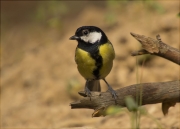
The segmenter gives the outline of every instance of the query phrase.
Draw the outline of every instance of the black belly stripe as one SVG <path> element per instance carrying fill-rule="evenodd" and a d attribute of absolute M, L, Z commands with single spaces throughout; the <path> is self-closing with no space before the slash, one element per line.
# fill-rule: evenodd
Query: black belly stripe
<path fill-rule="evenodd" d="M 88 52 L 93 59 L 94 59 L 96 63 L 95 62 L 96 67 L 92 72 L 92 73 L 96 78 L 94 79 L 99 79 L 100 75 L 100 70 L 102 67 L 103 63 L 103 59 L 101 55 L 99 53 L 99 47 L 103 44 L 107 42 L 99 43 L 98 42 L 93 44 L 89 43 L 81 42 L 83 41 L 78 41 L 78 48 L 80 48 Z"/>
<path fill-rule="evenodd" d="M 99 79 L 100 75 L 100 70 L 103 64 L 103 60 L 101 55 L 99 54 L 99 50 L 95 51 L 97 52 L 90 53 L 91 57 L 95 60 L 96 64 L 95 62 L 96 67 L 93 71 L 93 75 L 97 78 L 95 79 Z"/>

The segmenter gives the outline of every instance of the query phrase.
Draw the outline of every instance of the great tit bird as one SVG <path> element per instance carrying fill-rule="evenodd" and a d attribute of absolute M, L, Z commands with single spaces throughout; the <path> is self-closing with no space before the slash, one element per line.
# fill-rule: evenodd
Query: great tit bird
<path fill-rule="evenodd" d="M 108 89 L 112 95 L 112 96 L 115 100 L 117 98 L 117 94 L 107 82 L 104 78 L 109 74 L 111 70 L 113 65 L 113 61 L 115 57 L 115 54 L 114 49 L 111 43 L 108 39 L 108 38 L 105 34 L 100 28 L 93 26 L 82 26 L 77 29 L 74 36 L 70 37 L 70 40 L 77 40 L 78 44 L 75 51 L 75 62 L 76 62 L 79 73 L 86 79 L 85 90 L 86 95 L 90 97 L 91 95 L 91 91 L 100 91 L 100 85 L 99 81 L 100 79 L 104 80 L 108 87 Z"/>

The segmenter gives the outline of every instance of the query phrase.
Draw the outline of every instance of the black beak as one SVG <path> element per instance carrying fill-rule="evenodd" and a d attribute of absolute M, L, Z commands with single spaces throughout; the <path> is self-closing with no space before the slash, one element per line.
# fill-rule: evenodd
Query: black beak
<path fill-rule="evenodd" d="M 79 38 L 79 37 L 75 35 L 69 38 L 71 40 L 78 40 Z"/>

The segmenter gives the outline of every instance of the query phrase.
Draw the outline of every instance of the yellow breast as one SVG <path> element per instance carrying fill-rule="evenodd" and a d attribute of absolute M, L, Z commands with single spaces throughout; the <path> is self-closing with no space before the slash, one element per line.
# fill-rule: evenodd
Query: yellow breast
<path fill-rule="evenodd" d="M 82 76 L 86 79 L 93 79 L 96 77 L 93 75 L 93 71 L 96 67 L 95 64 L 95 60 L 91 57 L 89 53 L 81 49 L 77 48 L 76 50 L 75 61 L 76 61 L 78 70 Z"/>
<path fill-rule="evenodd" d="M 93 75 L 93 71 L 97 68 L 95 59 L 92 58 L 89 53 L 79 48 L 76 49 L 75 62 L 76 60 L 78 70 L 82 76 L 86 79 L 96 79 L 95 75 Z M 113 60 L 115 57 L 115 55 L 113 47 L 111 43 L 106 43 L 102 45 L 100 45 L 99 50 L 99 55 L 101 55 L 102 59 L 102 65 L 99 70 L 99 79 L 105 78 L 108 75 L 112 68 L 113 64 Z"/>
<path fill-rule="evenodd" d="M 115 57 L 115 54 L 112 44 L 108 43 L 101 45 L 99 49 L 99 52 L 103 59 L 103 64 L 101 69 L 100 70 L 100 78 L 104 78 L 109 74 L 111 70 L 113 65 L 113 61 Z"/>

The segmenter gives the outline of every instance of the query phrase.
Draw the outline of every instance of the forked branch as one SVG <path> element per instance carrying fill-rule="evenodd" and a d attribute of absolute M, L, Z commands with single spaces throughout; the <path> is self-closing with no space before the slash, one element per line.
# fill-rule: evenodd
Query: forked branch
<path fill-rule="evenodd" d="M 162 57 L 171 61 L 175 63 L 180 65 L 180 52 L 179 50 L 168 45 L 162 42 L 161 37 L 160 39 L 160 35 L 157 35 L 156 38 L 157 38 L 156 40 L 152 38 L 137 34 L 131 32 L 130 34 L 142 44 L 142 48 L 144 49 L 137 51 L 133 52 L 132 55 L 133 56 L 141 55 L 146 54 L 152 54 Z"/>

